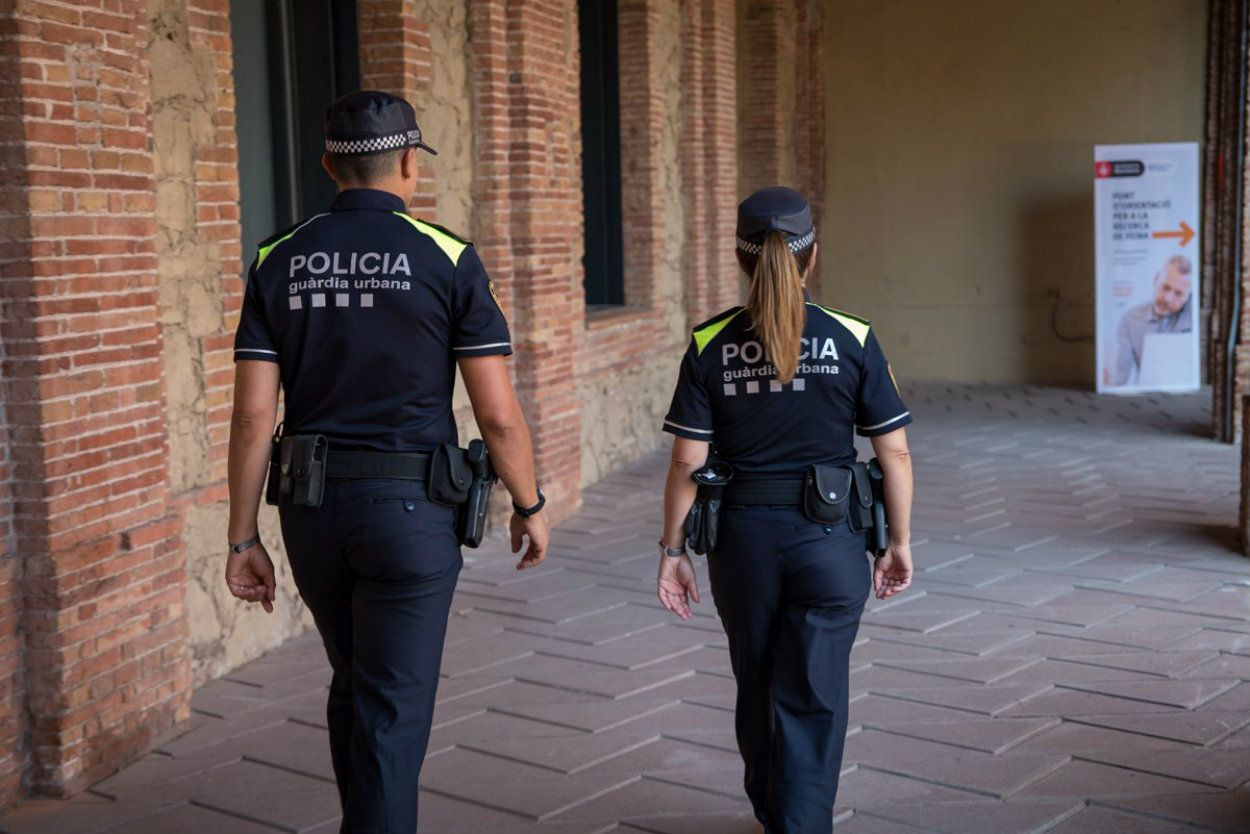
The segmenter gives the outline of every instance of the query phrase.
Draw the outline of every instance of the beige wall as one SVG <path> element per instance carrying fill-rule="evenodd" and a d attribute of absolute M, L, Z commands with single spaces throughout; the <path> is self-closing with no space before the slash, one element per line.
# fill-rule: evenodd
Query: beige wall
<path fill-rule="evenodd" d="M 1004 382 L 1093 383 L 1093 343 L 1064 343 L 1052 334 L 1050 319 L 1055 292 L 1061 300 L 1057 326 L 1066 337 L 1090 334 L 1093 327 L 1092 146 L 1097 143 L 1200 140 L 1202 133 L 1206 3 L 1196 0 L 825 0 L 826 210 L 820 237 L 824 301 L 872 319 L 900 378 Z"/>
<path fill-rule="evenodd" d="M 197 188 L 201 184 L 196 162 L 219 141 L 215 119 L 220 108 L 233 106 L 233 90 L 221 87 L 216 57 L 206 45 L 193 43 L 188 28 L 187 0 L 148 0 L 151 77 L 153 154 L 156 182 L 157 249 L 163 336 L 164 388 L 170 443 L 171 489 L 184 511 L 183 544 L 187 559 L 187 606 L 194 681 L 199 684 L 247 661 L 311 626 L 311 618 L 298 598 L 282 548 L 275 511 L 263 506 L 260 520 L 261 532 L 276 565 L 278 603 L 272 616 L 232 598 L 224 582 L 223 544 L 228 522 L 228 506 L 224 500 L 199 500 L 199 490 L 212 487 L 216 477 L 209 453 L 209 399 L 202 340 L 224 331 L 226 314 L 221 293 L 222 248 L 198 225 Z"/>

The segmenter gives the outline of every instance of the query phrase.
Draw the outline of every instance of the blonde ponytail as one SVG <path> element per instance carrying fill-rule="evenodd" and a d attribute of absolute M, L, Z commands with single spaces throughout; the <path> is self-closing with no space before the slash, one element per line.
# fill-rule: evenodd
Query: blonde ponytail
<path fill-rule="evenodd" d="M 788 247 L 784 233 L 772 230 L 764 239 L 761 251 L 751 273 L 748 290 L 747 309 L 756 332 L 768 356 L 776 368 L 778 381 L 784 384 L 789 383 L 796 374 L 806 314 L 800 269 L 795 257 Z"/>

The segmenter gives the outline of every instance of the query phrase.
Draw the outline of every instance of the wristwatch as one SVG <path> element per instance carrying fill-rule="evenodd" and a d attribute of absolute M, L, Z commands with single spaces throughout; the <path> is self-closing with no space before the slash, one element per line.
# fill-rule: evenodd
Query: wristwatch
<path fill-rule="evenodd" d="M 231 553 L 236 554 L 242 553 L 252 548 L 260 542 L 260 536 L 258 534 L 242 542 L 229 544 L 229 549 Z"/>
<path fill-rule="evenodd" d="M 523 518 L 529 518 L 541 511 L 545 507 L 546 501 L 546 497 L 540 486 L 536 488 L 538 499 L 537 503 L 530 507 L 522 507 L 513 501 L 512 505 L 515 512 Z"/>
<path fill-rule="evenodd" d="M 662 538 L 657 542 L 661 552 L 661 555 L 672 558 L 680 557 L 687 554 L 685 546 L 678 548 L 672 548 L 666 545 Z"/>

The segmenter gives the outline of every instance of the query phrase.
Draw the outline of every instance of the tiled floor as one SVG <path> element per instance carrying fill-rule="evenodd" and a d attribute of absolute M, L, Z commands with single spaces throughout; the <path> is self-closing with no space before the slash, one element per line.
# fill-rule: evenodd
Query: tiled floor
<path fill-rule="evenodd" d="M 839 802 L 837 831 L 885 834 L 924 831 L 960 834 L 1250 832 L 1250 562 L 1234 553 L 1238 452 L 1205 439 L 1206 397 L 1097 398 L 1084 392 L 1044 389 L 925 386 L 908 392 L 919 421 L 912 431 L 918 478 L 915 551 L 920 571 L 914 590 L 866 615 L 853 660 L 851 730 Z M 660 611 L 652 592 L 663 459 L 656 456 L 590 490 L 583 513 L 556 532 L 551 562 L 541 570 L 518 575 L 498 546 L 475 553 L 460 582 L 420 812 L 424 834 L 639 834 L 737 834 L 757 831 L 742 795 L 732 736 L 732 689 L 725 645 L 709 595 L 687 625 Z M 308 635 L 198 691 L 190 731 L 71 802 L 32 801 L 0 819 L 8 834 L 337 831 L 336 800 L 328 761 L 322 703 L 328 673 L 316 639 Z"/>

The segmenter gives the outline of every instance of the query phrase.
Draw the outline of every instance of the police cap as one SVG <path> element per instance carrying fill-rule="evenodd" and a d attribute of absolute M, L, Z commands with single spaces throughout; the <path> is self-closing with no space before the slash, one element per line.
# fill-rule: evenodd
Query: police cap
<path fill-rule="evenodd" d="M 367 154 L 415 146 L 437 155 L 434 149 L 423 142 L 413 107 L 403 98 L 379 91 L 364 90 L 348 94 L 333 102 L 326 111 L 326 151 L 337 154 Z"/>
<path fill-rule="evenodd" d="M 757 255 L 762 251 L 762 243 L 768 233 L 774 231 L 782 232 L 791 251 L 797 254 L 815 241 L 815 231 L 809 205 L 797 191 L 786 187 L 775 186 L 758 190 L 745 199 L 738 207 L 736 241 L 737 247 L 748 254 Z"/>

